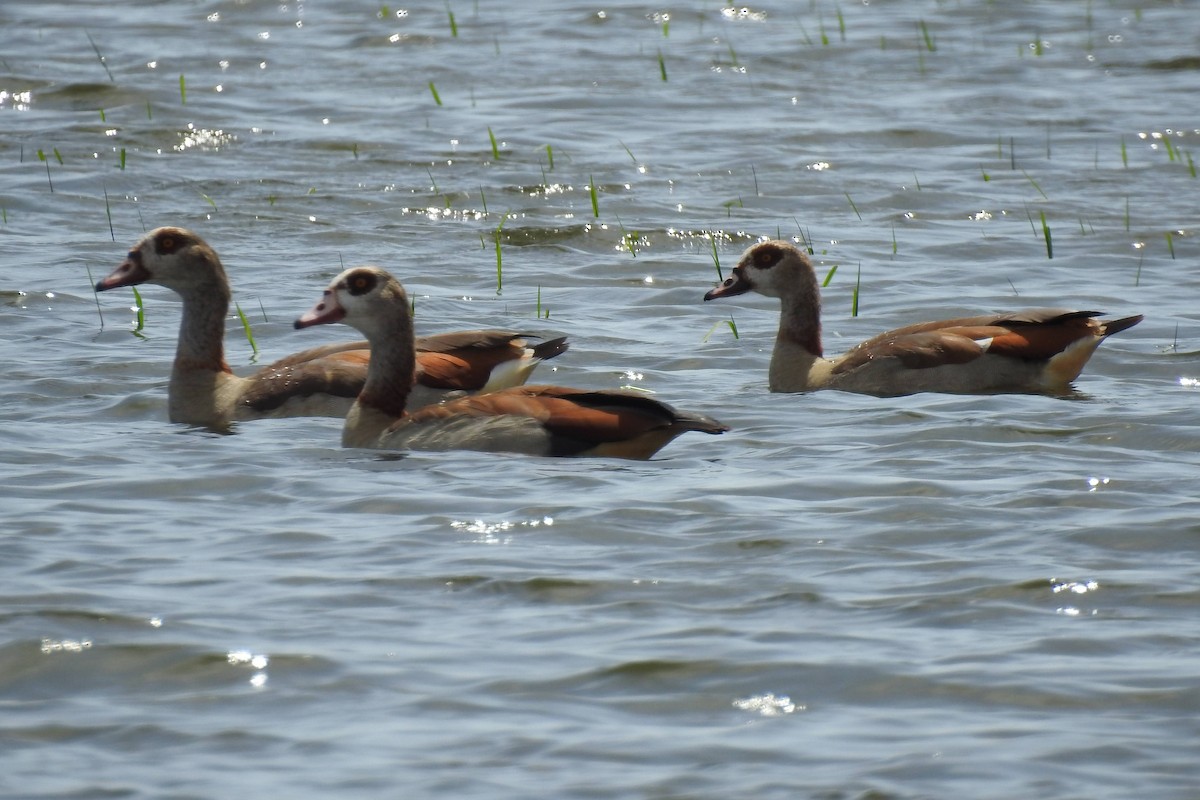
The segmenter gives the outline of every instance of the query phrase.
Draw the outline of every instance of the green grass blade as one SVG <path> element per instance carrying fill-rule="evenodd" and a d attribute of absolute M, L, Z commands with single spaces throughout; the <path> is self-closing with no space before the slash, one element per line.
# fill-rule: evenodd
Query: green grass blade
<path fill-rule="evenodd" d="M 723 282 L 724 280 L 720 264 L 718 250 L 715 236 L 710 237 L 711 253 L 714 265 L 718 275 L 718 281 Z"/>
<path fill-rule="evenodd" d="M 186 84 L 185 77 L 181 72 L 179 79 L 179 85 L 181 101 L 181 104 L 186 105 L 187 100 L 186 95 Z"/>
<path fill-rule="evenodd" d="M 1035 180 L 1024 170 L 1021 171 L 1026 178 L 1033 186 L 1043 198 L 1048 200 L 1048 196 L 1046 194 Z"/>
<path fill-rule="evenodd" d="M 860 221 L 862 220 L 862 216 L 854 202 L 848 192 L 844 192 L 845 196 L 849 203 L 852 209 Z"/>
<path fill-rule="evenodd" d="M 1047 222 L 1046 217 L 1044 212 L 1040 212 L 1041 224 L 1047 252 L 1048 259 L 1053 259 L 1053 250 L 1051 232 Z"/>
<path fill-rule="evenodd" d="M 98 293 L 95 288 L 96 283 L 90 270 L 90 266 L 85 264 L 85 268 L 87 272 L 89 281 L 89 286 L 91 287 L 98 314 L 100 321 L 100 330 L 103 331 L 105 326 L 101 305 L 98 298 Z"/>
<path fill-rule="evenodd" d="M 936 52 L 936 46 L 932 35 L 929 31 L 925 21 L 923 19 L 919 21 L 919 26 L 923 41 L 927 50 L 930 52 Z"/>
<path fill-rule="evenodd" d="M 89 31 L 88 32 L 85 28 L 84 33 L 97 57 L 105 71 L 110 81 L 115 84 L 115 80 L 107 65 L 104 57 L 95 43 Z"/>
<path fill-rule="evenodd" d="M 496 138 L 490 126 L 487 129 L 492 152 L 494 160 L 500 160 L 500 155 Z"/>
<path fill-rule="evenodd" d="M 861 264 L 859 264 L 857 270 L 856 281 L 852 296 L 852 300 L 851 317 L 857 317 L 859 312 L 859 304 L 861 284 Z"/>
<path fill-rule="evenodd" d="M 599 217 L 597 189 L 595 185 L 593 176 L 589 173 L 589 194 L 594 217 L 597 218 Z"/>
<path fill-rule="evenodd" d="M 115 232 L 113 227 L 109 197 L 105 186 L 103 189 L 105 201 L 106 213 L 111 236 L 113 241 L 115 242 Z"/>
<path fill-rule="evenodd" d="M 821 284 L 822 288 L 828 287 L 830 283 L 838 269 L 838 265 L 834 264 L 827 273 Z"/>
<path fill-rule="evenodd" d="M 41 148 L 37 152 L 38 159 L 44 163 L 45 165 L 48 183 L 50 192 L 54 193 L 53 183 L 51 177 L 49 161 Z"/>
<path fill-rule="evenodd" d="M 143 331 L 145 324 L 145 318 L 144 305 L 140 294 L 135 286 L 131 288 L 135 300 L 136 314 L 136 324 L 134 333 L 139 334 Z"/>
<path fill-rule="evenodd" d="M 252 332 L 250 323 L 240 307 L 240 304 L 235 302 L 235 309 L 244 331 L 246 338 L 252 349 L 253 357 L 256 358 L 259 352 Z"/>
<path fill-rule="evenodd" d="M 431 94 L 437 106 L 442 106 L 443 104 L 437 91 L 433 81 L 432 80 L 427 83 L 431 93 Z"/>

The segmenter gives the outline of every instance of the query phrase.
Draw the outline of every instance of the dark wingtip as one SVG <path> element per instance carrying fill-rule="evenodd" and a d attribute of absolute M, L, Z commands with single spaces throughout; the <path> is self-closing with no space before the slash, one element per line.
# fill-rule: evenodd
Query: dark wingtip
<path fill-rule="evenodd" d="M 536 344 L 532 349 L 535 356 L 543 360 L 553 358 L 561 354 L 569 349 L 569 344 L 566 336 L 563 336 Z"/>
<path fill-rule="evenodd" d="M 1109 336 L 1126 330 L 1134 326 L 1143 321 L 1144 315 L 1141 314 L 1110 321 L 1104 321 L 1104 336 Z"/>

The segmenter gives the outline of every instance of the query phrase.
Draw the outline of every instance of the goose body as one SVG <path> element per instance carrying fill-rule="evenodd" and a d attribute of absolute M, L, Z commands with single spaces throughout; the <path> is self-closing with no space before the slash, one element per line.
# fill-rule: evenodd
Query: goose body
<path fill-rule="evenodd" d="M 1099 320 L 1100 312 L 1048 308 L 1030 309 L 1009 313 L 919 323 L 878 334 L 836 358 L 824 358 L 821 341 L 820 300 L 817 279 L 808 256 L 788 241 L 765 241 L 747 248 L 729 278 L 705 295 L 705 301 L 754 291 L 781 300 L 781 319 L 769 371 L 769 389 L 774 392 L 805 392 L 822 388 L 885 396 L 927 392 L 967 393 L 1024 392 L 1061 393 L 1067 391 L 1104 338 L 1134 326 L 1144 318 L 1140 315 L 1107 321 Z"/>
<path fill-rule="evenodd" d="M 609 456 L 647 459 L 673 439 L 689 430 L 719 435 L 728 427 L 703 415 L 683 411 L 638 394 L 615 391 L 595 391 L 552 386 L 521 386 L 449 401 L 409 412 L 406 408 L 412 380 L 415 350 L 407 297 L 401 284 L 378 267 L 359 267 L 345 271 L 330 284 L 321 301 L 294 323 L 297 328 L 342 321 L 355 327 L 367 336 L 372 352 L 366 383 L 346 418 L 342 442 L 347 447 L 432 450 L 461 449 L 549 456 Z"/>
<path fill-rule="evenodd" d="M 235 375 L 225 360 L 222 339 L 232 293 L 223 266 L 214 249 L 195 234 L 179 227 L 164 227 L 153 230 L 136 243 L 122 263 L 110 275 L 96 284 L 97 292 L 146 283 L 162 285 L 181 295 L 183 307 L 178 344 L 169 384 L 169 418 L 173 422 L 224 429 L 234 421 L 295 416 L 345 416 L 365 382 L 370 354 L 365 340 L 326 345 L 293 354 L 244 377 Z M 564 338 L 530 346 L 522 335 L 510 331 L 480 330 L 435 335 L 420 339 L 414 402 L 422 405 L 437 402 L 454 392 L 489 390 L 522 384 L 539 362 L 567 350 Z"/>

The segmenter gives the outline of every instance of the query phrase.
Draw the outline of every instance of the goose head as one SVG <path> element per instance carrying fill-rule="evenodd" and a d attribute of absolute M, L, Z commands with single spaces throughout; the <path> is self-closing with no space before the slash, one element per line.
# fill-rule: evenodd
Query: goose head
<path fill-rule="evenodd" d="M 108 276 L 97 283 L 96 290 L 101 291 L 147 283 L 160 285 L 171 289 L 182 295 L 215 290 L 228 294 L 228 282 L 217 254 L 202 238 L 188 230 L 176 227 L 160 227 L 148 233 L 137 242 L 119 266 Z"/>
<path fill-rule="evenodd" d="M 294 328 L 299 329 L 316 325 L 342 322 L 357 329 L 373 342 L 381 342 L 392 336 L 398 327 L 406 328 L 411 336 L 411 322 L 407 294 L 399 282 L 383 269 L 372 266 L 350 268 L 334 278 L 324 292 L 321 300 L 294 322 Z"/>
<path fill-rule="evenodd" d="M 770 297 L 781 297 L 790 295 L 815 280 L 812 265 L 806 254 L 788 242 L 772 240 L 758 243 L 745 250 L 729 277 L 720 285 L 709 291 L 703 299 L 708 300 L 739 295 L 752 291 Z"/>

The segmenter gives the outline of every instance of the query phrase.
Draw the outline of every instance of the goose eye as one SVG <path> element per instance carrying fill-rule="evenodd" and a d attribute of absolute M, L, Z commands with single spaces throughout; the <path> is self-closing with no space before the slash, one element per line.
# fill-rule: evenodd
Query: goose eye
<path fill-rule="evenodd" d="M 177 242 L 175 238 L 171 236 L 163 236 L 158 241 L 158 250 L 159 254 L 168 254 L 174 251 L 177 246 Z"/>
<path fill-rule="evenodd" d="M 756 268 L 766 270 L 776 265 L 782 259 L 782 254 L 778 247 L 763 247 L 754 253 L 754 265 Z"/>
<path fill-rule="evenodd" d="M 348 287 L 351 294 L 356 296 L 364 294 L 370 291 L 374 288 L 376 282 L 374 274 L 367 272 L 360 272 L 351 276 L 348 282 Z"/>

